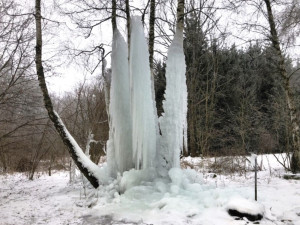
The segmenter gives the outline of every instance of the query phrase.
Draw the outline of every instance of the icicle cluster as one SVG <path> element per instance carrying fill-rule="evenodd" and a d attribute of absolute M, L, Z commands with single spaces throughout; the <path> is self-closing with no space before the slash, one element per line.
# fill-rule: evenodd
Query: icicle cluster
<path fill-rule="evenodd" d="M 180 154 L 184 148 L 187 148 L 187 90 L 185 73 L 186 71 L 185 58 L 183 48 L 183 34 L 182 30 L 177 29 L 172 43 L 168 50 L 168 56 L 166 66 L 166 83 L 165 100 L 163 103 L 164 114 L 159 119 L 162 136 L 161 141 L 161 150 L 159 157 L 160 165 L 163 165 L 167 170 L 173 167 L 180 167 Z"/>
<path fill-rule="evenodd" d="M 132 131 L 133 155 L 136 166 L 137 169 L 144 168 L 154 167 L 154 165 L 156 154 L 156 128 L 155 121 L 156 123 L 154 105 L 152 95 L 151 76 L 149 62 L 149 58 L 148 47 L 145 38 L 142 23 L 140 17 L 133 17 L 131 21 L 131 26 L 132 28 L 131 33 L 130 56 L 130 76 L 131 98 L 131 105 L 133 122 Z"/>
<path fill-rule="evenodd" d="M 115 30 L 113 38 L 112 55 L 112 73 L 110 95 L 110 104 L 109 108 L 110 116 L 110 129 L 107 156 L 107 161 L 111 175 L 116 176 L 117 172 L 121 173 L 132 168 L 133 167 L 132 154 L 132 120 L 130 108 L 130 84 L 128 71 L 128 50 L 127 45 L 119 31 Z"/>
<path fill-rule="evenodd" d="M 112 55 L 112 76 L 110 98 L 110 135 L 108 145 L 108 165 L 112 175 L 115 176 L 119 172 L 121 173 L 134 167 L 137 169 L 143 169 L 155 167 L 166 172 L 173 167 L 179 167 L 179 156 L 184 147 L 187 147 L 186 138 L 187 125 L 186 121 L 187 109 L 187 92 L 185 74 L 185 60 L 183 50 L 183 34 L 180 30 L 176 32 L 173 42 L 169 49 L 168 54 L 166 77 L 167 84 L 166 88 L 165 99 L 163 105 L 165 114 L 160 118 L 160 125 L 162 136 L 158 135 L 157 117 L 153 95 L 153 87 L 148 59 L 149 59 L 148 47 L 146 42 L 140 17 L 133 17 L 131 21 L 131 36 L 129 64 L 128 63 L 128 53 L 127 46 L 119 31 L 114 31 Z M 162 175 L 166 175 L 166 173 L 158 172 Z"/>

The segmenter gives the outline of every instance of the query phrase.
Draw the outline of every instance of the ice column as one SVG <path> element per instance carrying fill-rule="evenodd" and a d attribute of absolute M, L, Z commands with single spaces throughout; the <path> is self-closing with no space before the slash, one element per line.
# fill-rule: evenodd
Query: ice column
<path fill-rule="evenodd" d="M 187 148 L 187 90 L 185 73 L 186 71 L 185 58 L 183 48 L 183 32 L 179 29 L 177 29 L 172 43 L 168 50 L 168 56 L 166 64 L 166 83 L 165 100 L 163 103 L 164 114 L 159 118 L 160 126 L 162 134 L 161 143 L 162 146 L 159 155 L 159 162 L 162 167 L 168 170 L 173 167 L 180 167 L 180 152 L 183 151 L 183 148 Z"/>
<path fill-rule="evenodd" d="M 132 151 L 132 122 L 130 104 L 130 83 L 129 79 L 128 56 L 128 49 L 126 43 L 118 30 L 115 30 L 113 37 L 112 56 L 112 71 L 110 95 L 110 105 L 109 109 L 110 117 L 110 129 L 107 154 L 107 161 L 110 172 L 112 176 L 116 176 L 117 172 L 121 173 L 132 168 L 133 168 Z"/>
<path fill-rule="evenodd" d="M 130 63 L 129 67 L 130 75 L 131 99 L 132 127 L 132 134 L 133 156 L 134 162 L 137 169 L 153 167 L 155 166 L 156 150 L 156 122 L 155 118 L 156 114 L 152 95 L 151 84 L 151 76 L 149 62 L 148 46 L 144 34 L 142 23 L 140 17 L 133 17 L 131 21 L 131 32 L 130 55 Z"/>

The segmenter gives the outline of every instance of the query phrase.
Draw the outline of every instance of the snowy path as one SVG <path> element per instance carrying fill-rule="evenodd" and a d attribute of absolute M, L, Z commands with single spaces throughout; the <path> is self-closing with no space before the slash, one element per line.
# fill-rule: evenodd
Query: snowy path
<path fill-rule="evenodd" d="M 74 204 L 74 195 L 76 195 L 71 187 L 67 187 L 67 182 L 68 180 L 67 173 L 57 173 L 50 177 L 48 176 L 42 176 L 30 182 L 24 175 L 19 174 L 4 176 L 0 176 L 0 224 L 4 225 L 11 224 L 13 225 L 26 224 L 81 224 L 81 219 L 79 219 L 81 213 Z"/>
<path fill-rule="evenodd" d="M 122 224 L 143 225 L 150 224 L 179 225 L 183 224 L 212 225 L 236 225 L 253 224 L 244 220 L 235 220 L 227 214 L 225 208 L 228 201 L 233 195 L 239 195 L 250 200 L 253 196 L 253 175 L 248 173 L 247 178 L 243 176 L 217 176 L 217 178 L 208 177 L 203 180 L 212 187 L 190 195 L 181 191 L 179 195 L 168 193 L 164 193 L 160 195 L 146 186 L 129 189 L 123 196 L 116 196 L 108 201 L 104 200 L 100 193 L 97 205 L 92 208 L 80 207 L 80 187 L 68 185 L 68 172 L 59 172 L 51 176 L 43 175 L 33 181 L 28 181 L 26 177 L 20 174 L 0 176 L 0 225 L 45 224 L 55 225 L 62 224 L 68 224 L 72 225 L 79 224 L 89 225 L 98 224 L 113 225 Z M 279 179 L 278 174 L 270 175 L 268 171 L 259 172 L 258 200 L 265 206 L 266 212 L 265 217 L 259 224 L 266 225 L 300 225 L 300 181 Z"/>

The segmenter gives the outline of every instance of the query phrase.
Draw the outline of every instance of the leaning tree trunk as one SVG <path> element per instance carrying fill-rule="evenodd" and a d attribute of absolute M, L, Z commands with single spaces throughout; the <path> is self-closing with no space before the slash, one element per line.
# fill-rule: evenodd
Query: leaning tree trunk
<path fill-rule="evenodd" d="M 96 188 L 99 186 L 99 182 L 95 174 L 97 166 L 86 158 L 82 157 L 81 153 L 78 149 L 79 147 L 75 141 L 74 141 L 70 135 L 56 112 L 54 111 L 51 99 L 49 95 L 45 79 L 42 62 L 42 39 L 41 18 L 42 20 L 41 11 L 41 0 L 35 0 L 36 5 L 35 8 L 36 12 L 35 16 L 36 26 L 36 67 L 39 84 L 43 95 L 44 104 L 47 111 L 50 119 L 53 123 L 62 140 L 67 147 L 69 152 L 75 163 L 84 176 L 88 179 L 91 184 Z"/>
<path fill-rule="evenodd" d="M 300 172 L 300 136 L 299 121 L 297 117 L 297 111 L 295 105 L 294 97 L 289 82 L 289 76 L 287 72 L 285 63 L 285 59 L 282 53 L 276 28 L 271 5 L 270 0 L 264 0 L 267 10 L 268 20 L 270 28 L 270 38 L 272 42 L 273 47 L 275 50 L 278 57 L 278 69 L 282 79 L 285 93 L 285 96 L 289 112 L 289 116 L 291 121 L 292 127 L 293 154 L 291 162 L 291 169 L 293 173 Z"/>

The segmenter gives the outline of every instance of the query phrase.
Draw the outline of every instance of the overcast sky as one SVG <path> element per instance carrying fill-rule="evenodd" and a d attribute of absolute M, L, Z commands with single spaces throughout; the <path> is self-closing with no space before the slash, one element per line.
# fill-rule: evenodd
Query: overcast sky
<path fill-rule="evenodd" d="M 46 1 L 47 5 L 43 10 L 47 18 L 61 22 L 59 26 L 52 22 L 48 22 L 48 28 L 44 32 L 44 60 L 53 59 L 48 62 L 55 68 L 47 79 L 50 92 L 60 95 L 73 90 L 76 85 L 84 80 L 89 82 L 96 78 L 100 73 L 99 69 L 92 74 L 85 70 L 79 57 L 74 59 L 68 56 L 69 51 L 64 51 L 67 45 L 70 47 L 80 49 L 85 49 L 103 42 L 110 46 L 112 37 L 111 26 L 111 22 L 107 21 L 100 26 L 96 27 L 91 35 L 87 40 L 82 34 L 82 30 L 76 28 L 76 27 L 67 16 L 60 16 L 56 8 L 52 5 L 52 1 Z M 238 23 L 242 23 L 247 19 L 253 22 L 259 23 L 266 26 L 266 20 L 262 17 L 258 17 L 254 15 L 251 8 L 247 7 L 237 14 L 223 11 L 219 11 L 219 16 L 221 16 L 220 27 L 233 35 L 226 39 L 227 46 L 231 46 L 235 42 L 238 48 L 245 46 L 245 42 L 241 39 L 247 40 L 252 39 L 260 39 L 264 37 L 257 33 L 246 30 L 242 30 Z M 300 58 L 300 52 L 299 48 L 291 48 L 288 52 L 295 58 Z M 125 35 L 125 22 L 122 23 L 117 26 Z M 89 65 L 94 65 L 98 59 L 97 55 Z M 142 1 L 138 1 L 133 5 L 138 6 L 143 6 Z M 110 51 L 110 47 L 106 47 L 106 52 Z M 108 66 L 110 63 L 110 55 L 108 58 Z M 300 42 L 298 37 L 297 43 L 299 46 Z M 234 38 L 237 36 L 241 37 L 242 39 Z M 134 13 L 138 15 L 139 11 Z"/>

